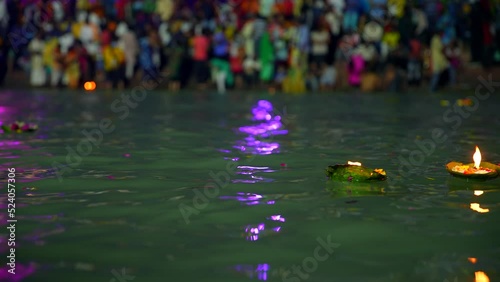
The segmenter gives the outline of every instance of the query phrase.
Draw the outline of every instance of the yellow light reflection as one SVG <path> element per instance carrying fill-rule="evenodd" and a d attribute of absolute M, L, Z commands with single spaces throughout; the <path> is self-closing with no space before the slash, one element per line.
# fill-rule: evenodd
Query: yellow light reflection
<path fill-rule="evenodd" d="M 480 271 L 476 271 L 475 274 L 475 282 L 490 282 L 490 280 L 488 276 L 484 272 Z"/>
<path fill-rule="evenodd" d="M 475 190 L 474 193 L 475 196 L 479 196 L 483 194 L 485 192 L 481 190 Z"/>
<path fill-rule="evenodd" d="M 470 209 L 477 212 L 482 213 L 488 213 L 489 211 L 489 209 L 485 209 L 481 208 L 479 203 L 471 203 L 470 205 Z"/>

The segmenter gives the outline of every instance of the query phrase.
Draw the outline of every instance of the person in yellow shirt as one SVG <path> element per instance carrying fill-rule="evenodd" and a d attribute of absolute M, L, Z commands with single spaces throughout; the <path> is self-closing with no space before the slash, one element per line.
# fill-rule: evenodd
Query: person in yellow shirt
<path fill-rule="evenodd" d="M 111 83 L 112 88 L 114 89 L 118 88 L 120 81 L 124 81 L 125 54 L 121 49 L 111 44 L 107 44 L 103 46 L 102 52 L 104 67 L 106 74 L 108 82 Z"/>
<path fill-rule="evenodd" d="M 446 71 L 449 67 L 449 62 L 445 54 L 445 47 L 442 42 L 443 31 L 441 30 L 432 37 L 430 46 L 431 52 L 431 69 L 432 75 L 430 85 L 432 92 L 436 91 L 439 84 L 440 78 L 444 71 Z"/>
<path fill-rule="evenodd" d="M 400 34 L 397 29 L 395 25 L 395 23 L 391 22 L 386 26 L 385 31 L 382 38 L 382 42 L 386 44 L 391 52 L 394 50 L 398 47 L 400 39 Z"/>

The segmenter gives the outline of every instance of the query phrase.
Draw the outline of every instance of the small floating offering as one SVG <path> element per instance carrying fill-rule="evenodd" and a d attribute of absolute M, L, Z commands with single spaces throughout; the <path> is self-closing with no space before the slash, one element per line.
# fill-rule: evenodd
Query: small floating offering
<path fill-rule="evenodd" d="M 386 172 L 382 169 L 373 169 L 364 167 L 361 163 L 348 161 L 347 164 L 339 164 L 327 167 L 326 171 L 326 175 L 332 180 L 354 182 L 379 181 L 383 181 L 387 179 Z"/>
<path fill-rule="evenodd" d="M 2 125 L 1 128 L 3 131 L 3 133 L 14 133 L 33 132 L 37 130 L 38 130 L 38 126 L 34 124 L 30 124 L 23 122 L 17 122 L 16 120 L 16 122 L 9 125 Z"/>
<path fill-rule="evenodd" d="M 484 179 L 482 180 L 497 178 L 500 170 L 500 166 L 487 162 L 481 162 L 482 158 L 481 153 L 478 147 L 476 145 L 476 150 L 473 156 L 474 164 L 465 164 L 457 162 L 451 162 L 446 165 L 446 168 L 449 173 L 454 176 L 470 179 Z"/>

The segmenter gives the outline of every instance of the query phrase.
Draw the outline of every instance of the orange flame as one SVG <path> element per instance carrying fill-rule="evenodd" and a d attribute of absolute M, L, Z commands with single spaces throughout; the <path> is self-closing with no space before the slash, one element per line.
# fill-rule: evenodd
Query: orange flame
<path fill-rule="evenodd" d="M 480 168 L 481 158 L 482 160 L 481 153 L 478 147 L 476 145 L 476 150 L 473 156 L 474 164 L 475 164 L 475 168 L 478 169 Z"/>
<path fill-rule="evenodd" d="M 350 165 L 361 166 L 363 165 L 359 162 L 354 162 L 348 161 L 347 164 Z"/>
<path fill-rule="evenodd" d="M 88 91 L 92 91 L 96 89 L 96 83 L 93 81 L 89 81 L 84 83 L 84 89 Z"/>

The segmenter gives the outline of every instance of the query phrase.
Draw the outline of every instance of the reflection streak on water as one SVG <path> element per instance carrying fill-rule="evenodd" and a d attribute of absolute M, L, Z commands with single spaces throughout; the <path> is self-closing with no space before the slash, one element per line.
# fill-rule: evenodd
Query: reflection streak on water
<path fill-rule="evenodd" d="M 263 196 L 258 194 L 250 193 L 239 192 L 238 191 L 237 196 L 221 196 L 220 199 L 223 200 L 236 200 L 243 203 L 247 205 L 257 205 L 261 203 L 262 202 L 267 204 L 270 205 L 274 204 L 274 201 L 265 201 Z"/>
<path fill-rule="evenodd" d="M 244 230 L 246 236 L 246 240 L 249 241 L 255 241 L 259 240 L 262 235 L 267 235 L 280 232 L 282 228 L 282 226 L 281 225 L 275 226 L 278 224 L 274 223 L 272 227 L 266 227 L 266 223 L 259 223 L 257 226 L 247 225 Z M 282 223 L 286 221 L 284 217 L 281 216 L 283 215 L 273 215 L 267 218 L 267 219 L 274 222 Z"/>
<path fill-rule="evenodd" d="M 265 139 L 274 137 L 276 135 L 283 135 L 288 134 L 288 130 L 282 130 L 281 115 L 272 116 L 273 106 L 269 101 L 261 100 L 256 106 L 252 108 L 253 121 L 261 122 L 259 124 L 240 127 L 239 132 L 247 134 L 248 136 L 236 142 L 234 148 L 246 154 L 257 155 L 267 155 L 279 153 L 280 143 Z M 256 225 L 245 225 L 243 235 L 247 241 L 257 241 L 263 236 L 275 234 L 280 232 L 285 219 L 281 214 L 272 215 L 267 218 L 268 222 L 262 222 Z M 245 175 L 250 177 L 250 179 L 233 179 L 231 183 L 247 183 L 252 184 L 260 182 L 271 182 L 274 180 L 255 175 L 263 173 L 271 173 L 277 171 L 267 166 L 260 166 L 238 165 L 236 175 Z M 275 205 L 275 200 L 266 200 L 264 196 L 257 193 L 239 192 L 234 196 L 221 196 L 220 200 L 236 200 L 245 205 L 252 206 L 262 204 L 271 205 Z M 264 281 L 268 280 L 268 273 L 270 266 L 266 263 L 255 266 L 253 265 L 238 265 L 233 268 L 238 272 L 243 273 L 249 278 Z M 225 157 L 224 159 L 232 161 L 238 161 L 239 157 Z M 221 149 L 220 152 L 225 153 L 231 153 L 227 150 Z"/>
<path fill-rule="evenodd" d="M 256 278 L 258 280 L 263 281 L 267 281 L 268 279 L 268 272 L 270 269 L 270 265 L 266 263 L 262 264 L 259 264 L 255 266 L 253 265 L 237 265 L 233 268 L 238 272 L 243 273 L 249 278 L 252 279 Z"/>
<path fill-rule="evenodd" d="M 476 271 L 475 274 L 475 282 L 490 282 L 490 280 L 488 276 L 482 271 Z"/>
<path fill-rule="evenodd" d="M 0 169 L 2 173 L 6 172 L 10 168 L 16 168 L 16 177 L 15 179 L 17 183 L 30 182 L 38 180 L 54 175 L 50 170 L 41 169 L 37 168 L 22 168 L 23 164 L 16 162 L 7 162 L 0 165 Z M 22 157 L 22 154 L 31 155 L 32 157 L 35 153 L 35 149 L 30 146 L 19 140 L 4 140 L 0 142 L 0 157 L 4 159 L 18 159 Z M 7 174 L 0 176 L 7 178 Z M 0 187 L 1 189 L 6 187 Z"/>
<path fill-rule="evenodd" d="M 277 135 L 285 135 L 289 132 L 283 129 L 282 118 L 280 115 L 273 115 L 273 106 L 269 101 L 261 100 L 252 109 L 252 121 L 259 123 L 241 127 L 237 131 L 248 135 L 237 142 L 233 147 L 239 151 L 249 155 L 269 155 L 279 153 L 280 143 L 270 140 Z M 260 173 L 269 173 L 276 172 L 269 167 L 243 166 L 237 166 L 236 175 L 245 175 L 249 177 L 245 179 L 232 179 L 231 182 L 234 183 L 253 184 L 261 182 L 273 182 L 274 179 L 263 177 L 255 174 Z M 224 157 L 224 159 L 236 162 L 241 159 L 238 157 Z M 217 151 L 224 153 L 230 153 L 230 151 L 225 149 L 220 149 Z"/>
<path fill-rule="evenodd" d="M 486 209 L 481 207 L 479 203 L 471 203 L 470 205 L 470 209 L 479 213 L 488 213 L 490 210 L 486 208 Z"/>
<path fill-rule="evenodd" d="M 24 155 L 33 156 L 35 149 L 16 138 L 24 138 L 26 135 L 19 136 L 16 134 L 6 133 L 1 130 L 0 134 L 3 140 L 0 141 L 0 157 L 4 159 L 20 159 Z M 39 180 L 46 178 L 45 170 L 33 168 L 26 168 L 27 165 L 18 162 L 5 162 L 0 165 L 0 170 L 6 175 L 0 175 L 3 178 L 7 178 L 7 174 L 8 168 L 16 168 L 15 184 L 18 196 L 22 196 L 20 192 L 22 187 L 19 183 L 29 182 Z M 5 265 L 0 268 L 0 281 L 21 281 L 36 272 L 36 268 L 34 263 L 25 264 L 20 262 L 16 262 L 15 269 L 15 274 L 11 273 L 12 269 L 9 265 Z M 25 113 L 33 113 L 33 109 L 22 109 L 18 106 L 11 107 L 2 105 L 0 108 L 0 125 L 6 125 L 16 121 L 11 118 L 21 113 L 28 118 Z M 0 236 L 0 253 L 6 256 L 12 246 L 7 243 L 7 236 Z M 6 212 L 0 215 L 0 226 L 8 225 Z M 25 108 L 29 108 L 29 104 L 17 97 L 15 99 L 17 104 Z M 16 93 L 3 92 L 3 97 L 14 96 Z M 40 219 L 41 223 L 46 218 L 40 215 L 40 218 L 33 218 L 36 220 Z M 2 197 L 2 202 L 9 203 L 6 197 Z M 7 211 L 7 205 L 2 204 L 0 207 Z M 26 205 L 17 204 L 16 208 L 21 208 Z M 8 185 L 2 186 L 0 189 L 6 189 Z M 38 136 L 33 138 L 39 138 Z"/>
<path fill-rule="evenodd" d="M 289 134 L 287 130 L 282 129 L 283 125 L 281 121 L 282 117 L 278 115 L 273 116 L 273 105 L 268 101 L 264 100 L 260 100 L 255 107 L 252 108 L 252 112 L 253 116 L 252 120 L 260 123 L 253 125 L 244 126 L 239 128 L 239 132 L 248 134 L 248 136 L 238 141 L 234 148 L 246 153 L 262 155 L 267 155 L 279 152 L 280 144 L 276 142 L 265 141 L 260 139 L 272 138 L 277 135 L 284 135 Z"/>

